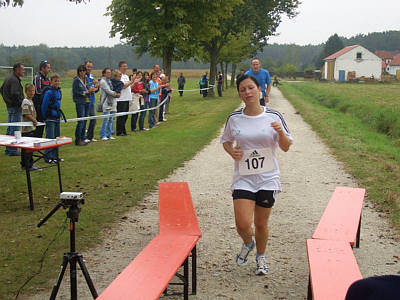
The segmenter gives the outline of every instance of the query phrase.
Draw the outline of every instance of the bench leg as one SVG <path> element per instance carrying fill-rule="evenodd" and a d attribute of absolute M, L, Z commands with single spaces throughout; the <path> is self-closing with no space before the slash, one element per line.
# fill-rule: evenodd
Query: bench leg
<path fill-rule="evenodd" d="M 188 300 L 189 298 L 189 258 L 187 257 L 184 263 L 184 300 Z"/>
<path fill-rule="evenodd" d="M 358 228 L 356 240 L 356 248 L 359 248 L 360 240 L 361 223 L 362 216 L 361 214 L 360 218 Z"/>
<path fill-rule="evenodd" d="M 197 246 L 196 244 L 192 250 L 192 295 L 196 295 L 197 293 L 197 252 L 196 248 Z"/>
<path fill-rule="evenodd" d="M 311 282 L 311 278 L 309 275 L 308 286 L 307 300 L 312 300 L 313 297 L 312 296 Z"/>

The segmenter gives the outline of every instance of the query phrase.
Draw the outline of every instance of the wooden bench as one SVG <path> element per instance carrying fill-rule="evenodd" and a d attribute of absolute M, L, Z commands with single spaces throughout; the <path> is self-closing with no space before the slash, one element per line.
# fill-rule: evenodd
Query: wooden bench
<path fill-rule="evenodd" d="M 352 283 L 363 278 L 359 269 L 351 247 L 347 241 L 335 241 L 327 240 L 307 239 L 307 251 L 310 274 L 309 278 L 308 295 L 307 299 L 322 300 L 344 300 L 348 289 Z"/>
<path fill-rule="evenodd" d="M 356 243 L 356 247 L 359 248 L 360 239 L 361 221 L 363 202 L 365 194 L 365 189 L 357 188 L 337 187 L 334 192 L 312 237 L 314 239 L 345 241 L 349 243 L 353 247 L 354 243 Z"/>
<path fill-rule="evenodd" d="M 196 270 L 197 260 L 196 245 L 201 236 L 201 232 L 198 223 L 189 189 L 188 184 L 184 182 L 164 182 L 159 184 L 159 214 L 160 222 L 159 224 L 160 232 L 142 251 L 117 277 L 101 294 L 97 299 L 105 300 L 140 299 L 158 299 L 162 293 L 167 293 L 167 288 L 169 284 L 176 285 L 183 285 L 183 291 L 184 299 L 188 299 L 189 291 L 189 256 L 192 260 L 192 294 L 196 294 L 197 290 L 197 285 Z M 175 275 L 183 282 L 181 283 L 170 283 Z M 179 269 L 183 266 L 183 275 L 178 273 Z"/>

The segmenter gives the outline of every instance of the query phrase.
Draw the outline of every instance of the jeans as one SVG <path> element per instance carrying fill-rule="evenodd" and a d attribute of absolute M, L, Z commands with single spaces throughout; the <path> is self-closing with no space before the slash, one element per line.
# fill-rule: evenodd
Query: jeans
<path fill-rule="evenodd" d="M 21 122 L 22 112 L 21 108 L 19 107 L 7 107 L 8 115 L 8 121 L 9 123 L 16 122 Z M 8 126 L 7 129 L 6 134 L 9 135 L 14 135 L 14 131 L 19 131 L 21 127 L 17 126 Z M 6 147 L 5 152 L 7 155 L 18 152 L 17 148 Z"/>
<path fill-rule="evenodd" d="M 217 86 L 218 96 L 221 97 L 222 97 L 222 83 L 220 84 L 219 82 Z"/>
<path fill-rule="evenodd" d="M 87 134 L 86 138 L 89 140 L 92 140 L 94 136 L 94 131 L 96 123 L 96 119 L 93 119 L 89 121 L 89 125 L 88 127 Z M 89 105 L 89 109 L 88 114 L 90 116 L 95 116 L 96 114 L 95 109 L 95 105 L 94 103 L 90 103 Z"/>
<path fill-rule="evenodd" d="M 111 117 L 103 119 L 100 130 L 100 139 L 105 138 L 110 138 L 113 132 L 113 126 L 114 116 L 111 116 Z M 104 112 L 104 115 L 108 115 L 116 112 Z"/>
<path fill-rule="evenodd" d="M 60 120 L 49 120 L 49 119 L 45 121 L 46 125 L 45 132 L 46 130 L 46 138 L 51 139 L 55 139 L 55 138 L 60 136 Z M 57 148 L 47 149 L 45 150 L 46 160 L 47 161 L 51 159 L 55 159 L 57 158 L 58 148 L 56 147 Z"/>
<path fill-rule="evenodd" d="M 161 122 L 164 120 L 164 109 L 165 103 L 163 104 L 159 107 L 159 116 L 158 121 Z"/>
<path fill-rule="evenodd" d="M 117 135 L 125 134 L 126 136 L 126 130 L 125 126 L 128 116 L 129 115 L 123 115 L 125 116 L 121 116 L 117 117 L 116 131 Z M 117 102 L 117 112 L 128 112 L 129 110 L 129 101 L 121 101 Z"/>
<path fill-rule="evenodd" d="M 78 121 L 76 126 L 75 135 L 75 144 L 77 144 L 81 141 L 85 141 L 85 135 L 86 121 Z M 83 102 L 76 102 L 76 108 L 77 116 L 78 118 L 82 117 L 86 117 L 88 116 L 89 108 L 89 103 Z"/>
<path fill-rule="evenodd" d="M 149 128 L 155 127 L 154 126 L 156 122 L 155 117 L 155 109 L 153 109 L 149 111 L 149 115 L 148 120 Z M 158 99 L 156 98 L 150 98 L 150 108 L 153 108 L 157 106 Z"/>
<path fill-rule="evenodd" d="M 139 129 L 142 130 L 144 129 L 144 122 L 146 114 L 146 111 L 142 111 L 140 114 L 139 121 Z M 145 102 L 143 106 L 142 104 L 140 107 L 140 110 L 143 110 L 148 108 L 149 106 L 149 102 Z"/>

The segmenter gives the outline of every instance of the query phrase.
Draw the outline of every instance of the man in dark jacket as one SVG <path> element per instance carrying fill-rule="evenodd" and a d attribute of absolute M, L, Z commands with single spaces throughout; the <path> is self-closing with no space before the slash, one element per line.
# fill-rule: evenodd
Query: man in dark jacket
<path fill-rule="evenodd" d="M 13 74 L 12 74 L 6 78 L 3 84 L 0 88 L 0 92 L 6 104 L 8 113 L 8 123 L 17 122 L 21 122 L 22 113 L 21 106 L 22 102 L 24 98 L 23 88 L 21 84 L 21 77 L 23 77 L 25 71 L 23 63 L 16 63 L 13 67 Z M 6 147 L 5 154 L 11 156 L 19 156 L 20 154 L 16 148 Z M 14 135 L 14 131 L 19 131 L 21 127 L 17 126 L 8 126 L 6 135 Z"/>
<path fill-rule="evenodd" d="M 183 94 L 184 86 L 186 82 L 186 80 L 184 76 L 183 77 L 183 73 L 180 73 L 180 75 L 177 80 L 178 84 L 178 88 L 180 96 L 184 95 Z"/>
<path fill-rule="evenodd" d="M 46 117 L 42 116 L 41 107 L 44 89 L 50 86 L 50 81 L 48 77 L 47 77 L 50 71 L 50 65 L 47 60 L 40 62 L 39 69 L 39 73 L 34 76 L 33 83 L 35 87 L 35 94 L 33 100 L 37 114 L 37 121 L 41 122 L 45 122 L 45 118 Z M 44 126 L 37 126 L 35 130 L 34 136 L 42 138 L 43 136 Z"/>

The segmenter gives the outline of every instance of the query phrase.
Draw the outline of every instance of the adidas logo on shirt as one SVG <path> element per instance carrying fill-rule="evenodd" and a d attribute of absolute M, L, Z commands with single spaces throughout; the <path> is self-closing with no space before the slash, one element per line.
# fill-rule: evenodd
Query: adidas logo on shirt
<path fill-rule="evenodd" d="M 260 157 L 260 154 L 256 151 L 258 150 L 254 150 L 250 155 L 249 157 L 251 158 L 256 157 Z"/>

